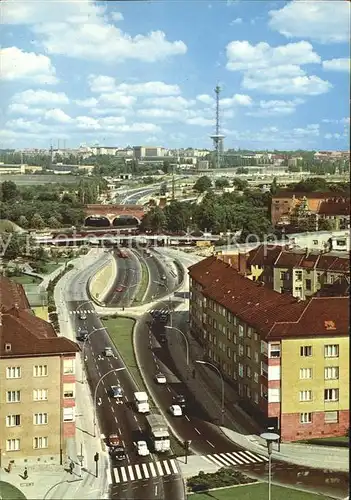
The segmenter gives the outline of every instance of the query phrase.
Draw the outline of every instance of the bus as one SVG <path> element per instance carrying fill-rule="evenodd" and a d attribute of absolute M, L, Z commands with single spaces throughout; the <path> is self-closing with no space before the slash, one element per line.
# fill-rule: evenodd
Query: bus
<path fill-rule="evenodd" d="M 170 450 L 170 437 L 167 423 L 163 416 L 159 414 L 151 414 L 146 416 L 147 426 L 147 432 L 152 445 L 155 452 L 166 452 Z"/>

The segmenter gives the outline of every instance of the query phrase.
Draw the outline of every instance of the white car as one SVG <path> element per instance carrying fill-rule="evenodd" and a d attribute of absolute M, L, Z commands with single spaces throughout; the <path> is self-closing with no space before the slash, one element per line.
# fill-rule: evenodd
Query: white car
<path fill-rule="evenodd" d="M 174 416 L 182 416 L 182 408 L 178 405 L 171 405 L 169 409 L 171 414 Z"/>
<path fill-rule="evenodd" d="M 155 379 L 158 384 L 166 384 L 167 382 L 166 378 L 164 374 L 160 372 L 155 375 Z"/>
<path fill-rule="evenodd" d="M 150 453 L 146 441 L 139 441 L 134 443 L 136 447 L 138 455 L 141 456 L 148 456 Z"/>

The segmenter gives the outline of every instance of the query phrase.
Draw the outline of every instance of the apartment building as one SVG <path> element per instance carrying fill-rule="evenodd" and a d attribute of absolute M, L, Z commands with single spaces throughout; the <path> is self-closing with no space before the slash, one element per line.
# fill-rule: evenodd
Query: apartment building
<path fill-rule="evenodd" d="M 279 432 L 283 441 L 292 441 L 314 437 L 346 435 L 349 423 L 349 392 L 348 381 L 349 359 L 349 326 L 348 297 L 317 297 L 307 301 L 300 301 L 290 295 L 281 294 L 243 276 L 227 263 L 215 257 L 209 257 L 189 268 L 190 292 L 190 331 L 203 347 L 205 357 L 219 368 L 224 378 L 237 390 L 242 406 L 263 425 L 274 425 Z"/>
<path fill-rule="evenodd" d="M 298 298 L 305 299 L 314 295 L 322 288 L 344 278 L 349 279 L 350 271 L 349 253 L 330 252 L 326 253 L 316 252 L 305 249 L 289 249 L 285 247 L 278 247 L 274 245 L 262 245 L 250 251 L 246 257 L 246 263 L 247 269 L 245 274 L 251 279 L 261 281 L 267 286 L 280 293 L 288 293 Z"/>
<path fill-rule="evenodd" d="M 0 466 L 7 466 L 9 462 L 19 463 L 61 463 L 65 456 L 68 444 L 75 435 L 75 358 L 79 348 L 75 343 L 63 337 L 58 337 L 50 324 L 32 313 L 22 286 L 5 277 L 0 277 L 0 383 L 1 387 L 0 398 L 0 447 L 1 451 Z"/>

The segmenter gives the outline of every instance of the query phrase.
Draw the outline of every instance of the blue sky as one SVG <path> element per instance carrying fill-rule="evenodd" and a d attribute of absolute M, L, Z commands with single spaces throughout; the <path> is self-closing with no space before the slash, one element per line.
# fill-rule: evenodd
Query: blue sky
<path fill-rule="evenodd" d="M 89 0 L 30 2 L 3 0 L 0 5 L 0 13 L 3 24 L 1 36 L 2 54 L 2 113 L 0 127 L 0 148 L 47 147 L 59 140 L 68 147 L 96 144 L 114 146 L 150 144 L 168 147 L 211 147 L 209 136 L 214 130 L 214 88 L 218 82 L 222 89 L 220 105 L 221 129 L 226 136 L 224 148 L 274 149 L 349 149 L 349 27 L 350 5 L 345 0 L 276 2 L 237 0 L 173 0 L 134 2 L 96 2 Z"/>

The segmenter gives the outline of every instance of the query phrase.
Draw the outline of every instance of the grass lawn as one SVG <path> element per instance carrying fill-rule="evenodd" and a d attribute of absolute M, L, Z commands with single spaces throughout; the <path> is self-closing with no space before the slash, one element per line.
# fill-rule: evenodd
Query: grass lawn
<path fill-rule="evenodd" d="M 111 339 L 137 384 L 140 390 L 148 392 L 140 373 L 139 369 L 136 363 L 133 346 L 132 337 L 132 333 L 134 324 L 134 320 L 129 318 L 120 317 L 114 318 L 102 319 L 102 323 L 106 328 Z M 176 456 L 183 456 L 185 453 L 183 448 L 177 440 L 171 435 L 171 448 Z M 150 407 L 157 408 L 149 394 L 150 402 Z"/>
<path fill-rule="evenodd" d="M 268 497 L 268 485 L 265 483 L 256 483 L 258 484 L 238 486 L 231 488 L 227 488 L 219 490 L 209 491 L 205 493 L 188 495 L 188 500 L 233 500 L 231 499 L 240 500 L 261 500 Z M 309 493 L 298 490 L 272 485 L 272 498 L 276 499 L 293 500 L 321 500 L 329 498 L 317 494 Z"/>
<path fill-rule="evenodd" d="M 43 272 L 43 274 L 50 274 L 70 260 L 72 259 L 60 259 L 56 262 L 57 261 L 53 261 L 45 262 L 44 266 L 45 268 Z"/>
<path fill-rule="evenodd" d="M 14 276 L 10 277 L 10 279 L 18 283 L 23 285 L 36 284 L 40 284 L 42 280 L 39 278 L 23 274 L 22 274 L 18 276 Z"/>
<path fill-rule="evenodd" d="M 142 303 L 148 284 L 149 280 L 149 274 L 148 269 L 145 263 L 141 260 L 140 262 L 141 266 L 141 278 L 137 293 L 136 294 L 134 301 L 134 303 Z"/>
<path fill-rule="evenodd" d="M 3 481 L 0 481 L 0 498 L 8 500 L 24 500 L 27 498 L 26 497 L 21 491 L 11 484 Z"/>
<path fill-rule="evenodd" d="M 350 438 L 346 436 L 340 436 L 336 437 L 331 437 L 317 438 L 308 440 L 304 440 L 297 442 L 300 443 L 324 446 L 347 447 L 349 444 Z"/>

